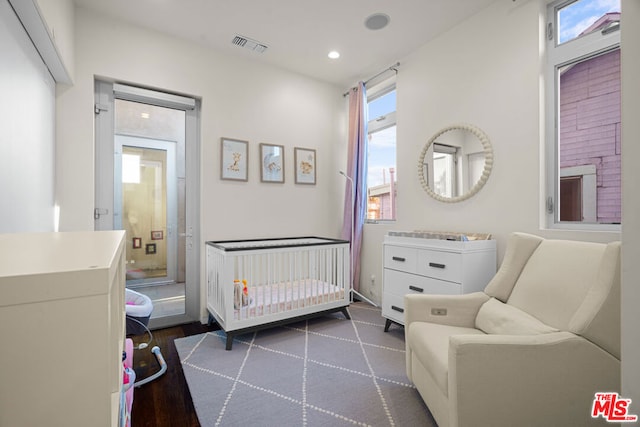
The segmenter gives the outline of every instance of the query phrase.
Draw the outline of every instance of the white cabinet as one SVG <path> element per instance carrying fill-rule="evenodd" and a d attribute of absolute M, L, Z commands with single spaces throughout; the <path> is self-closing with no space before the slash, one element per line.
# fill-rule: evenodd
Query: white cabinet
<path fill-rule="evenodd" d="M 442 294 L 452 295 L 482 291 L 496 273 L 496 240 L 457 241 L 386 235 L 383 246 L 383 279 L 382 316 L 386 318 L 385 332 L 393 321 L 404 326 L 404 295 L 409 293 Z"/>
<path fill-rule="evenodd" d="M 0 236 L 0 426 L 117 426 L 119 421 L 120 398 L 122 385 L 122 354 L 125 332 L 124 279 L 124 231 L 10 234 Z"/>

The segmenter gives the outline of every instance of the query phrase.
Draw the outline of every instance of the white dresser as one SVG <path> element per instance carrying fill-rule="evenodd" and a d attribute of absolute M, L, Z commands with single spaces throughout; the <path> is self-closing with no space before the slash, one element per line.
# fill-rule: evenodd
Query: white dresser
<path fill-rule="evenodd" d="M 0 404 L 0 426 L 87 426 L 118 427 L 122 384 L 122 353 L 125 335 L 124 271 L 124 231 L 0 234 Z"/>
<path fill-rule="evenodd" d="M 382 316 L 386 318 L 385 332 L 393 322 L 404 325 L 404 296 L 409 293 L 442 294 L 452 295 L 482 291 L 496 272 L 496 240 L 458 241 L 387 235 L 383 244 L 383 279 Z"/>

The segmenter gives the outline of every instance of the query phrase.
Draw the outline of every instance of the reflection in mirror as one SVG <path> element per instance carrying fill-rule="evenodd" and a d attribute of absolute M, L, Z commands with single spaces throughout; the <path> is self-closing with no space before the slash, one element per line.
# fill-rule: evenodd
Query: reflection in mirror
<path fill-rule="evenodd" d="M 419 177 L 425 191 L 438 200 L 449 202 L 461 201 L 475 194 L 484 184 L 490 173 L 493 161 L 492 149 L 487 136 L 479 129 L 470 125 L 457 125 L 445 128 L 433 136 L 424 147 L 419 160 Z"/>
<path fill-rule="evenodd" d="M 456 197 L 464 194 L 472 188 L 480 178 L 484 165 L 484 148 L 478 139 L 470 132 L 460 129 L 454 129 L 440 135 L 433 145 L 433 160 L 434 184 L 433 191 L 445 197 Z"/>
<path fill-rule="evenodd" d="M 440 144 L 433 144 L 433 154 L 434 190 L 436 193 L 446 197 L 453 197 L 457 195 L 457 181 L 456 177 L 457 167 L 460 163 L 458 160 L 459 152 L 459 147 Z"/>

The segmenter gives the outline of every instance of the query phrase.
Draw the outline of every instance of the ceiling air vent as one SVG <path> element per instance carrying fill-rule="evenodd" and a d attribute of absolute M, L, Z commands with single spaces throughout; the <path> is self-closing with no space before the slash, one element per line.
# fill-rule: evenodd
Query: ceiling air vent
<path fill-rule="evenodd" d="M 240 35 L 236 35 L 232 40 L 232 44 L 241 47 L 260 53 L 264 53 L 268 47 L 265 45 L 257 41 Z"/>

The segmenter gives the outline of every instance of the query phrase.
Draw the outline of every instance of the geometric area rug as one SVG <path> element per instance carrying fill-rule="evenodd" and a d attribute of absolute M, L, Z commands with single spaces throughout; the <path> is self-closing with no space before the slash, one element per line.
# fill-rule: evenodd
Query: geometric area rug
<path fill-rule="evenodd" d="M 349 305 L 348 309 L 352 319 L 346 320 L 341 312 L 234 337 L 233 350 L 225 351 L 225 333 L 218 331 L 176 339 L 175 344 L 199 420 L 202 426 L 384 426 L 436 426 L 432 416 L 413 385 L 406 379 L 404 330 L 396 324 L 384 333 L 384 321 L 378 309 L 360 302 Z"/>

